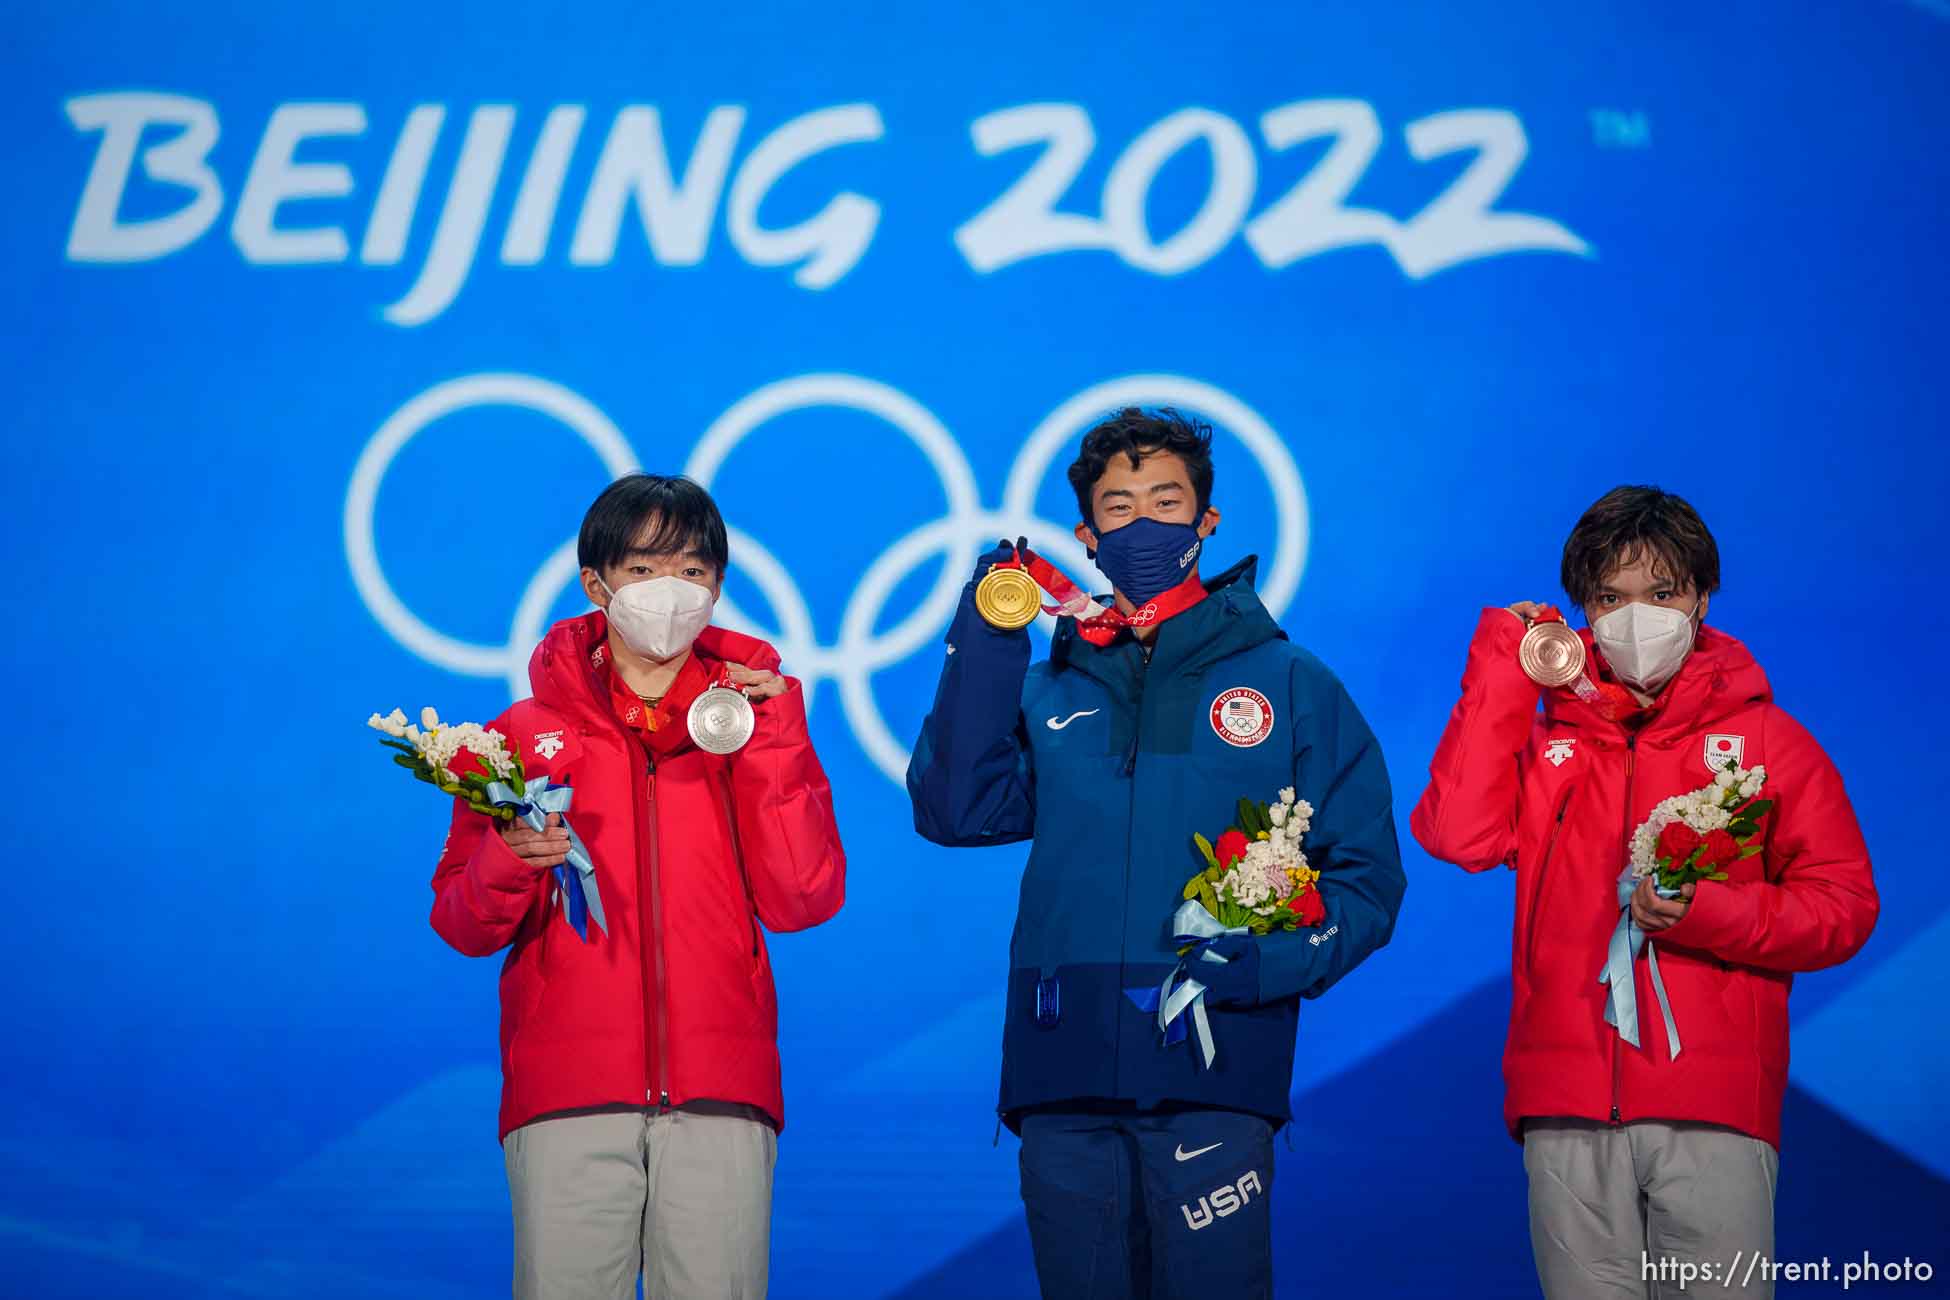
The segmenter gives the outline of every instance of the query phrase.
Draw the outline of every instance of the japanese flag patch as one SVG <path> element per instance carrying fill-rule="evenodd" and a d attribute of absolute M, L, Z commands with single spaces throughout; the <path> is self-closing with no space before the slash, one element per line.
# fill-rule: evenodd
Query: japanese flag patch
<path fill-rule="evenodd" d="M 1744 736 L 1725 734 L 1710 734 L 1704 740 L 1704 762 L 1709 771 L 1716 773 L 1730 766 L 1744 767 Z"/>

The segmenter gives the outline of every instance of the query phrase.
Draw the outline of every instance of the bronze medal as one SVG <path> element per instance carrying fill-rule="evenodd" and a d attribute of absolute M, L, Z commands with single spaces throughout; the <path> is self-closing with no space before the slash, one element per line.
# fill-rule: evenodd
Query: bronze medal
<path fill-rule="evenodd" d="M 977 584 L 974 596 L 977 611 L 989 625 L 1005 630 L 1021 629 L 1034 621 L 1041 608 L 1041 591 L 1036 582 L 1023 568 L 997 566 L 992 568 Z"/>
<path fill-rule="evenodd" d="M 750 740 L 755 728 L 755 712 L 744 692 L 725 686 L 714 686 L 699 694 L 687 714 L 688 733 L 699 748 L 713 754 L 729 754 L 742 748 Z"/>
<path fill-rule="evenodd" d="M 1562 621 L 1541 621 L 1530 624 L 1519 646 L 1519 661 L 1526 674 L 1539 685 L 1549 688 L 1566 686 L 1578 680 L 1584 673 L 1586 657 L 1583 641 L 1575 631 Z"/>

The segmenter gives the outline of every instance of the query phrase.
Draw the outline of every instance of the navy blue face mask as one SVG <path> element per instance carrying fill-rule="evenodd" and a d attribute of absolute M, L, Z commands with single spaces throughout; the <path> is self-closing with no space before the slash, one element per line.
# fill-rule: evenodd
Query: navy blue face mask
<path fill-rule="evenodd" d="M 1140 517 L 1117 529 L 1099 534 L 1094 560 L 1116 589 L 1139 607 L 1179 584 L 1193 573 L 1203 544 L 1195 525 L 1163 522 L 1147 517 Z"/>

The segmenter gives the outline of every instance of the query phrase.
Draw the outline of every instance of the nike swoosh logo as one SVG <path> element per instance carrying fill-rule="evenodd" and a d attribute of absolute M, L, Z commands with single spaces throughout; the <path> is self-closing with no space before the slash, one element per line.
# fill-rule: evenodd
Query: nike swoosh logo
<path fill-rule="evenodd" d="M 1059 731 L 1065 728 L 1078 719 L 1084 717 L 1091 716 L 1101 711 L 1100 708 L 1075 712 L 1060 721 L 1054 715 L 1047 719 L 1046 724 L 1048 728 L 1054 731 Z"/>
<path fill-rule="evenodd" d="M 1191 1152 L 1186 1152 L 1181 1143 L 1176 1147 L 1175 1158 L 1178 1162 L 1185 1162 L 1216 1149 L 1224 1144 L 1220 1142 Z"/>

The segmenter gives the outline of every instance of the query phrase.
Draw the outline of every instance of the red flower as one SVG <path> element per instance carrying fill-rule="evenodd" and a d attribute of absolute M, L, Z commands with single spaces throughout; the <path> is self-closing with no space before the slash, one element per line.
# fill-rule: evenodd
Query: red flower
<path fill-rule="evenodd" d="M 1249 842 L 1245 834 L 1237 829 L 1229 829 L 1219 837 L 1214 849 L 1215 856 L 1221 868 L 1227 868 L 1234 862 L 1243 859 L 1246 855 Z"/>
<path fill-rule="evenodd" d="M 1676 869 L 1682 866 L 1693 851 L 1702 844 L 1702 836 L 1683 821 L 1675 820 L 1667 825 L 1658 838 L 1657 849 L 1658 856 L 1667 859 L 1670 868 Z"/>
<path fill-rule="evenodd" d="M 1302 926 L 1317 926 L 1325 920 L 1325 909 L 1317 888 L 1309 887 L 1289 901 L 1288 908 L 1297 918 Z"/>
<path fill-rule="evenodd" d="M 1703 842 L 1704 846 L 1698 866 L 1709 871 L 1719 871 L 1737 860 L 1742 849 L 1732 835 L 1724 829 L 1716 829 L 1706 835 Z"/>

